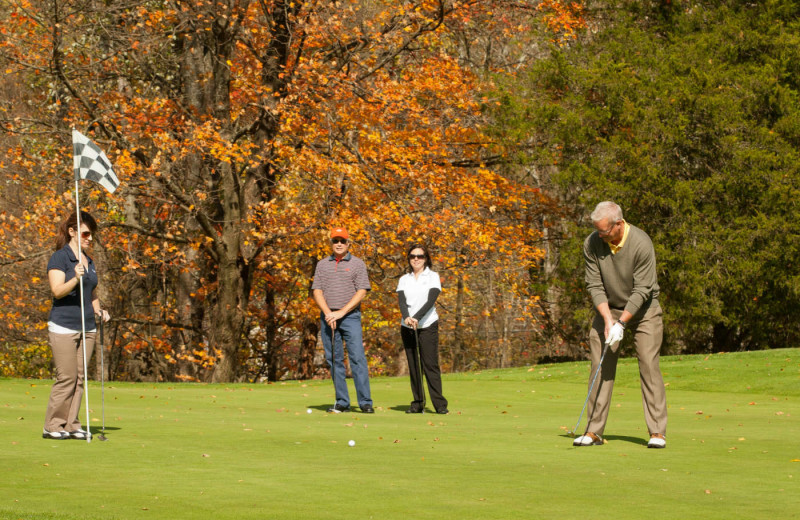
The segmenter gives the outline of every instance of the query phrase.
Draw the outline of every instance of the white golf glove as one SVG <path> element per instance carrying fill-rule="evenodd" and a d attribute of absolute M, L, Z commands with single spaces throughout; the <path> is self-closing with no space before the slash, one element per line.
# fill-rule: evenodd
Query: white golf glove
<path fill-rule="evenodd" d="M 605 343 L 612 346 L 619 342 L 623 337 L 624 331 L 624 327 L 618 322 L 612 326 L 610 330 Z"/>

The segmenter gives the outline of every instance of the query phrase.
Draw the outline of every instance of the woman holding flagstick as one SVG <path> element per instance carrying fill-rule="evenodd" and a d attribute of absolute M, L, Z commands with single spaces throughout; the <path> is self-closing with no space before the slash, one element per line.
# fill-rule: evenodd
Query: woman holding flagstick
<path fill-rule="evenodd" d="M 52 388 L 48 404 L 42 438 L 62 440 L 71 438 L 87 440 L 88 431 L 83 429 L 78 414 L 83 394 L 84 368 L 84 343 L 86 350 L 86 359 L 90 358 L 95 344 L 96 329 L 95 314 L 105 321 L 110 319 L 108 312 L 100 308 L 100 303 L 94 292 L 98 279 L 93 260 L 85 252 L 91 247 L 98 224 L 89 213 L 81 211 L 79 216 L 75 211 L 60 224 L 56 241 L 56 252 L 51 256 L 47 267 L 49 284 L 53 297 L 48 326 L 50 345 L 52 349 L 56 380 Z M 85 326 L 85 342 L 81 332 Z"/>

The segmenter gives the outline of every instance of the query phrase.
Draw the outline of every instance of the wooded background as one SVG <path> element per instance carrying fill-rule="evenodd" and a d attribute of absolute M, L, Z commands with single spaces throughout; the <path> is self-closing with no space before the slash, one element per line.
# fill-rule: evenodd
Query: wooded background
<path fill-rule="evenodd" d="M 429 244 L 445 288 L 439 299 L 442 366 L 448 372 L 583 357 L 592 308 L 583 286 L 582 241 L 592 229 L 587 215 L 601 199 L 619 202 L 628 221 L 646 230 L 655 242 L 665 318 L 665 353 L 702 352 L 795 346 L 799 331 L 800 294 L 797 147 L 800 142 L 800 1 L 676 1 L 345 0 L 337 1 L 223 0 L 3 0 L 0 4 L 0 121 L 0 286 L 3 296 L 0 362 L 3 376 L 50 376 L 46 328 L 50 297 L 45 268 L 58 224 L 74 206 L 70 131 L 74 127 L 105 148 L 122 183 L 113 196 L 89 182 L 81 183 L 82 204 L 102 226 L 92 252 L 101 274 L 99 297 L 114 319 L 106 328 L 106 378 L 113 380 L 256 381 L 325 376 L 318 338 L 318 310 L 308 295 L 315 262 L 329 252 L 328 231 L 332 225 L 346 225 L 353 239 L 352 252 L 366 261 L 374 288 L 364 302 L 364 333 L 371 375 L 403 373 L 395 287 L 405 267 L 405 246 L 418 239 Z"/>

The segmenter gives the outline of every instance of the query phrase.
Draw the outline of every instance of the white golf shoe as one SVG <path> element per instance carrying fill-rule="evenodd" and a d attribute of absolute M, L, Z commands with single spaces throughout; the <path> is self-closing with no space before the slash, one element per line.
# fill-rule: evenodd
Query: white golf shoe
<path fill-rule="evenodd" d="M 91 438 L 91 434 L 82 428 L 78 428 L 77 430 L 70 432 L 68 432 L 71 439 L 86 440 L 87 436 Z"/>
<path fill-rule="evenodd" d="M 573 441 L 573 446 L 583 446 L 602 445 L 604 440 L 592 432 L 587 432 L 586 434 L 581 436 L 577 438 Z"/>
<path fill-rule="evenodd" d="M 651 434 L 647 447 L 650 448 L 656 448 L 658 449 L 665 448 L 666 442 L 664 435 L 656 433 L 657 434 Z"/>

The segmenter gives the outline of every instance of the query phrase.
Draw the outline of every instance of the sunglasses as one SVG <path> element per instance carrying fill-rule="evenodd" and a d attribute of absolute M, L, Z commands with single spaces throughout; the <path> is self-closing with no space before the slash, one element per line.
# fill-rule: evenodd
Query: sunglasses
<path fill-rule="evenodd" d="M 331 241 L 332 244 L 347 244 L 348 240 L 347 239 L 339 238 L 335 238 L 331 239 Z"/>
<path fill-rule="evenodd" d="M 92 236 L 92 232 L 90 231 L 85 231 L 81 232 L 81 237 L 84 239 L 90 238 Z"/>
<path fill-rule="evenodd" d="M 413 259 L 425 259 L 427 255 L 423 254 L 409 254 L 408 257 L 410 260 Z"/>

